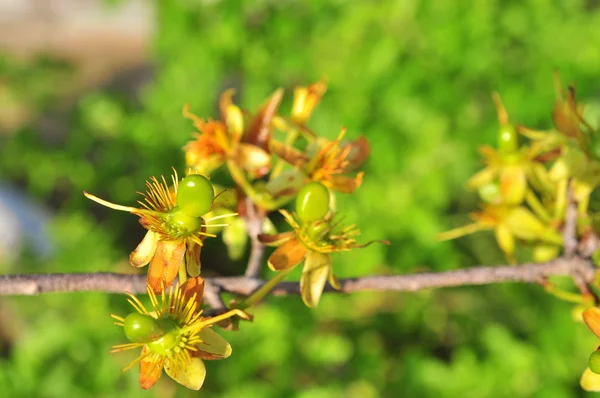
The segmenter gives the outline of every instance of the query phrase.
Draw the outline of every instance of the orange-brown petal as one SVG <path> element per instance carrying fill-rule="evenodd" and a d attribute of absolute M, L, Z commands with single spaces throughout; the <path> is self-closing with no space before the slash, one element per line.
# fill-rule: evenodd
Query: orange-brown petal
<path fill-rule="evenodd" d="M 299 264 L 303 260 L 307 253 L 307 250 L 301 242 L 297 238 L 292 238 L 276 249 L 269 258 L 268 263 L 269 266 L 272 270 L 279 271 L 293 267 Z"/>
<path fill-rule="evenodd" d="M 160 378 L 164 364 L 164 359 L 165 358 L 161 357 L 157 360 L 150 360 L 146 358 L 156 359 L 156 356 L 151 355 L 140 361 L 139 370 L 140 368 L 139 377 L 139 383 L 141 388 L 145 390 L 152 388 Z M 142 355 L 148 355 L 149 350 L 145 345 L 142 350 Z"/>
<path fill-rule="evenodd" d="M 279 141 L 271 140 L 270 145 L 270 151 L 288 163 L 294 166 L 303 165 L 301 164 L 308 163 L 309 159 L 306 154 L 293 147 L 280 142 Z"/>
<path fill-rule="evenodd" d="M 345 147 L 350 146 L 350 150 L 346 158 L 349 162 L 344 168 L 344 172 L 348 172 L 354 170 L 360 166 L 366 161 L 369 156 L 370 152 L 370 145 L 365 137 L 362 136 L 354 141 L 350 142 L 341 144 L 341 148 L 343 151 Z"/>
<path fill-rule="evenodd" d="M 193 277 L 196 277 L 200 275 L 201 267 L 200 257 L 201 251 L 202 246 L 194 242 L 188 242 L 186 252 L 186 266 L 188 274 Z"/>
<path fill-rule="evenodd" d="M 258 240 L 262 243 L 269 246 L 279 246 L 289 240 L 295 236 L 295 231 L 288 231 L 290 232 L 285 232 L 277 234 L 271 235 L 273 234 L 258 234 Z"/>
<path fill-rule="evenodd" d="M 181 287 L 184 296 L 186 301 L 190 300 L 195 294 L 195 301 L 197 305 L 197 309 L 199 309 L 201 305 L 204 291 L 205 283 L 204 279 L 198 276 L 198 277 L 189 278 Z"/>
<path fill-rule="evenodd" d="M 148 231 L 140 243 L 135 250 L 130 253 L 129 260 L 130 264 L 135 267 L 142 267 L 146 265 L 150 262 L 156 251 L 158 242 L 159 236 L 156 232 L 152 231 Z"/>
<path fill-rule="evenodd" d="M 343 193 L 351 193 L 355 191 L 362 184 L 364 172 L 360 172 L 353 178 L 341 175 L 335 175 L 331 176 L 329 183 L 333 189 Z M 325 180 L 324 183 L 328 183 Z"/>
<path fill-rule="evenodd" d="M 163 241 L 158 242 L 157 250 L 149 266 L 148 275 L 148 284 L 154 291 L 158 293 L 171 284 L 177 275 L 184 258 L 186 245 L 185 241 Z"/>
<path fill-rule="evenodd" d="M 596 336 L 600 338 L 600 308 L 596 307 L 591 307 L 586 309 L 583 313 L 583 319 L 587 326 Z"/>

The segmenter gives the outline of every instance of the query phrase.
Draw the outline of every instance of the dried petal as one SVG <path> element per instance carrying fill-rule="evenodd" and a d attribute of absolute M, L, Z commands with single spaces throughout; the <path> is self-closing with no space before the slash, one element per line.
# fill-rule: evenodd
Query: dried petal
<path fill-rule="evenodd" d="M 130 264 L 135 267 L 142 267 L 148 264 L 151 260 L 155 253 L 157 247 L 159 236 L 156 232 L 148 231 L 140 243 L 135 250 L 130 253 L 129 260 Z"/>
<path fill-rule="evenodd" d="M 276 114 L 279 106 L 283 97 L 283 89 L 278 89 L 272 94 L 256 115 L 249 128 L 244 138 L 244 142 L 256 145 L 266 151 L 269 151 L 269 142 L 271 138 L 271 132 L 272 128 L 271 123 L 273 118 Z"/>
<path fill-rule="evenodd" d="M 364 172 L 360 172 L 353 178 L 341 175 L 333 175 L 330 177 L 330 181 L 322 181 L 326 185 L 330 185 L 333 189 L 343 193 L 351 193 L 355 191 L 362 184 Z"/>
<path fill-rule="evenodd" d="M 271 140 L 269 147 L 271 153 L 275 154 L 286 162 L 293 166 L 297 166 L 305 163 L 309 161 L 309 158 L 304 153 L 293 147 L 280 142 L 279 141 Z"/>
<path fill-rule="evenodd" d="M 277 234 L 258 234 L 258 240 L 262 243 L 269 246 L 279 246 L 289 240 L 296 235 L 294 231 L 288 231 L 290 232 L 285 232 Z"/>
<path fill-rule="evenodd" d="M 195 294 L 195 301 L 197 305 L 197 309 L 199 309 L 201 305 L 204 291 L 205 283 L 203 278 L 199 277 L 193 277 L 186 280 L 180 288 L 184 295 L 185 301 L 189 301 Z"/>
<path fill-rule="evenodd" d="M 303 260 L 307 253 L 307 250 L 301 242 L 298 239 L 294 238 L 289 240 L 275 250 L 269 258 L 268 264 L 271 269 L 275 271 L 279 271 L 293 267 L 299 264 Z"/>
<path fill-rule="evenodd" d="M 229 357 L 232 351 L 230 344 L 221 336 L 212 329 L 210 328 L 206 328 L 201 330 L 199 334 L 203 342 L 197 345 L 199 355 L 202 359 L 211 360 L 223 359 Z"/>
<path fill-rule="evenodd" d="M 193 277 L 196 277 L 200 275 L 201 267 L 200 257 L 201 251 L 202 246 L 198 245 L 197 243 L 188 241 L 187 243 L 186 256 L 186 266 L 188 274 Z"/>
<path fill-rule="evenodd" d="M 323 291 L 326 282 L 331 272 L 331 255 L 311 251 L 307 254 L 300 282 L 300 288 L 303 301 L 308 307 L 313 308 L 317 306 Z"/>
<path fill-rule="evenodd" d="M 148 284 L 157 294 L 170 285 L 177 275 L 180 267 L 184 258 L 186 245 L 185 241 L 159 241 L 156 252 L 150 263 L 148 273 Z"/>
<path fill-rule="evenodd" d="M 185 365 L 167 360 L 164 367 L 165 371 L 173 380 L 186 387 L 193 390 L 199 390 L 203 385 L 206 375 L 206 368 L 202 360 L 197 357 L 192 357 Z"/>
<path fill-rule="evenodd" d="M 344 167 L 343 172 L 349 172 L 354 170 L 362 165 L 366 161 L 369 156 L 370 152 L 370 146 L 367 140 L 363 135 L 354 141 L 348 142 L 341 145 L 342 152 L 346 147 L 351 147 L 346 159 L 349 163 Z"/>

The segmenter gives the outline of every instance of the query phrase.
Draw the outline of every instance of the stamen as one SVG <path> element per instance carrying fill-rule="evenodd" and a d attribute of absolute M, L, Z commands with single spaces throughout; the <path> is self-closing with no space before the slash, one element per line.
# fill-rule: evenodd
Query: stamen
<path fill-rule="evenodd" d="M 99 198 L 89 193 L 84 191 L 84 196 L 85 196 L 89 199 L 104 206 L 117 210 L 121 211 L 132 212 L 137 209 L 132 207 L 115 204 Z"/>
<path fill-rule="evenodd" d="M 226 214 L 213 217 L 210 218 L 205 220 L 205 222 L 207 222 L 214 221 L 214 220 L 226 218 L 236 216 L 240 214 L 238 213 L 228 213 L 230 214 Z"/>

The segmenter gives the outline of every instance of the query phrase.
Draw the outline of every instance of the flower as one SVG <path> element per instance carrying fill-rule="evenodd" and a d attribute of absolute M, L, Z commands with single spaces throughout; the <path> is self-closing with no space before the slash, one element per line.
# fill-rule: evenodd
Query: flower
<path fill-rule="evenodd" d="M 131 342 L 114 346 L 112 353 L 138 348 L 142 349 L 140 356 L 122 370 L 126 371 L 139 362 L 139 382 L 142 389 L 151 389 L 160 378 L 163 369 L 175 381 L 191 389 L 199 390 L 205 380 L 206 370 L 203 360 L 225 359 L 231 355 L 231 345 L 210 327 L 211 325 L 233 316 L 239 316 L 250 321 L 251 316 L 238 308 L 214 317 L 203 317 L 200 309 L 204 288 L 204 280 L 200 277 L 188 279 L 182 286 L 170 287 L 168 293 L 163 289 L 159 298 L 150 286 L 146 288 L 153 308 L 149 311 L 139 299 L 130 293 L 128 301 L 136 311 L 123 318 L 111 313 L 117 325 L 124 327 L 125 334 Z"/>
<path fill-rule="evenodd" d="M 589 365 L 582 374 L 580 381 L 580 385 L 584 390 L 597 392 L 600 391 L 600 375 L 597 368 L 598 367 L 597 360 L 598 351 L 595 351 L 590 358 Z M 593 333 L 600 339 L 600 308 L 596 307 L 589 307 L 582 314 L 584 322 Z M 593 366 L 594 370 L 591 369 Z"/>
<path fill-rule="evenodd" d="M 296 167 L 305 175 L 307 180 L 322 182 L 325 186 L 344 193 L 353 193 L 362 183 L 364 172 L 359 172 L 353 178 L 345 175 L 360 166 L 368 157 L 370 150 L 368 142 L 363 136 L 354 141 L 347 142 L 343 141 L 346 130 L 344 128 L 335 140 L 331 141 L 323 138 L 316 138 L 314 142 L 308 146 L 306 152 L 302 152 L 285 144 L 275 141 L 271 141 L 271 151 L 290 164 Z"/>
<path fill-rule="evenodd" d="M 130 212 L 140 217 L 140 224 L 148 230 L 142 241 L 130 255 L 129 260 L 133 267 L 142 267 L 149 264 L 148 277 L 148 283 L 156 292 L 160 292 L 164 286 L 169 286 L 175 278 L 181 267 L 185 266 L 190 276 L 198 276 L 200 272 L 200 253 L 204 238 L 216 236 L 206 232 L 208 222 L 231 215 L 220 216 L 205 220 L 201 217 L 191 216 L 177 207 L 177 198 L 179 183 L 177 172 L 171 177 L 173 185 L 171 190 L 164 177 L 159 180 L 153 176 L 146 184 L 148 190 L 143 194 L 144 200 L 137 202 L 143 207 L 137 208 L 119 205 L 106 201 L 86 192 L 83 194 L 88 198 L 102 205 L 117 210 Z"/>
<path fill-rule="evenodd" d="M 296 123 L 303 125 L 310 117 L 314 109 L 319 103 L 321 98 L 325 93 L 327 89 L 327 85 L 325 79 L 323 79 L 318 82 L 312 84 L 306 87 L 302 86 L 299 86 L 294 89 L 294 96 L 291 115 L 291 119 Z"/>
<path fill-rule="evenodd" d="M 516 207 L 497 205 L 484 205 L 481 211 L 469 214 L 476 222 L 438 234 L 438 240 L 450 240 L 482 230 L 493 230 L 495 234 L 496 240 L 499 246 L 507 258 L 509 262 L 515 263 L 515 238 L 531 242 L 539 242 L 546 243 L 560 247 L 563 243 L 562 236 L 555 230 L 541 221 L 529 210 L 522 206 Z"/>
<path fill-rule="evenodd" d="M 227 90 L 220 97 L 219 105 L 221 120 L 212 120 L 206 121 L 189 112 L 189 106 L 185 106 L 183 110 L 184 117 L 191 119 L 200 133 L 184 147 L 187 165 L 198 172 L 207 174 L 219 167 L 228 160 L 232 161 L 250 174 L 254 178 L 258 178 L 268 173 L 270 169 L 271 159 L 268 148 L 271 135 L 271 122 L 276 113 L 283 96 L 283 90 L 279 89 L 273 93 L 249 123 L 245 123 L 242 111 L 231 101 L 235 90 Z"/>
<path fill-rule="evenodd" d="M 278 247 L 271 255 L 268 260 L 268 266 L 275 271 L 282 271 L 291 269 L 304 261 L 304 265 L 300 282 L 301 295 L 304 302 L 308 307 L 317 307 L 326 282 L 327 280 L 333 288 L 340 290 L 341 286 L 333 273 L 331 254 L 356 248 L 365 247 L 376 241 L 360 244 L 354 238 L 361 232 L 353 225 L 341 227 L 339 222 L 333 222 L 332 218 L 310 222 L 300 225 L 294 216 L 285 210 L 280 210 L 287 223 L 295 230 L 273 235 L 259 234 L 258 238 L 262 243 Z M 389 244 L 385 240 L 379 242 Z"/>

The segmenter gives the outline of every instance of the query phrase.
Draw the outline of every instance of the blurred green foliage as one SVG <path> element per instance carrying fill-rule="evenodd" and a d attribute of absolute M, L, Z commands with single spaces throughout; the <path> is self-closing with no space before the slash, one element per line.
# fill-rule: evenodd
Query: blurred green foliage
<path fill-rule="evenodd" d="M 333 138 L 344 125 L 350 138 L 367 135 L 373 150 L 363 186 L 352 196 L 339 196 L 339 208 L 361 227 L 364 239 L 390 239 L 391 247 L 375 246 L 333 259 L 339 277 L 451 269 L 503 262 L 490 236 L 481 234 L 448 243 L 435 242 L 435 233 L 462 223 L 476 201 L 462 186 L 477 167 L 477 146 L 494 142 L 497 123 L 490 93 L 498 90 L 513 121 L 535 127 L 549 127 L 553 97 L 552 72 L 559 71 L 564 81 L 576 81 L 582 101 L 596 101 L 600 60 L 600 8 L 592 2 L 514 1 L 306 1 L 208 2 L 184 0 L 157 2 L 157 31 L 153 40 L 154 79 L 137 99 L 109 87 L 88 93 L 67 111 L 50 101 L 68 79 L 53 63 L 14 64 L 8 56 L 0 61 L 6 98 L 29 105 L 31 114 L 59 112 L 61 131 L 48 139 L 39 123 L 28 123 L 0 138 L 0 177 L 21 187 L 57 211 L 50 233 L 57 250 L 53 258 L 43 262 L 27 254 L 17 264 L 0 266 L 2 273 L 51 272 L 131 271 L 125 257 L 144 233 L 133 216 L 107 211 L 82 198 L 83 189 L 121 204 L 133 203 L 149 175 L 169 174 L 171 166 L 183 170 L 182 145 L 191 137 L 192 125 L 180 116 L 184 102 L 198 115 L 215 116 L 219 92 L 232 86 L 238 89 L 238 102 L 253 109 L 276 87 L 311 83 L 325 75 L 330 87 L 310 123 L 315 130 Z M 570 305 L 558 302 L 535 286 L 492 286 L 406 294 L 363 293 L 350 296 L 327 295 L 314 312 L 304 307 L 298 297 L 272 298 L 254 310 L 255 324 L 243 324 L 240 333 L 222 332 L 235 349 L 231 359 L 209 363 L 205 396 L 240 397 L 559 397 L 584 396 L 577 384 L 595 340 L 582 324 L 572 322 Z M 80 293 L 2 299 L 0 306 L 2 338 L 0 361 L 0 389 L 6 397 L 196 397 L 166 378 L 148 394 L 139 390 L 136 371 L 119 372 L 135 354 L 108 355 L 109 346 L 125 341 L 107 314 L 128 312 L 123 296 Z M 234 274 L 242 271 L 243 263 L 228 264 L 223 244 L 208 241 L 203 260 L 211 272 Z"/>

